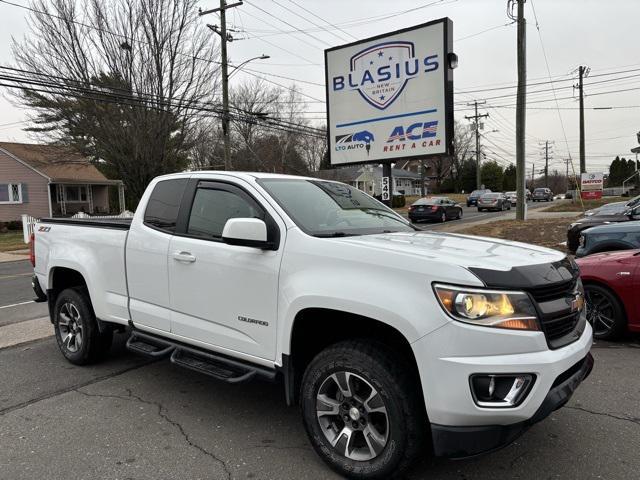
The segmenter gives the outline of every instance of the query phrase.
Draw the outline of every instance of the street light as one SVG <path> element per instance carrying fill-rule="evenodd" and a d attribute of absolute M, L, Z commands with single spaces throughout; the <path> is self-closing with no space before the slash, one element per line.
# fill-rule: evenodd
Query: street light
<path fill-rule="evenodd" d="M 263 55 L 259 56 L 248 59 L 236 66 L 232 66 L 233 70 L 228 74 L 227 78 L 230 78 L 232 74 L 236 72 L 239 70 L 245 65 L 254 60 L 263 60 L 268 59 L 271 57 L 269 55 L 261 54 Z"/>

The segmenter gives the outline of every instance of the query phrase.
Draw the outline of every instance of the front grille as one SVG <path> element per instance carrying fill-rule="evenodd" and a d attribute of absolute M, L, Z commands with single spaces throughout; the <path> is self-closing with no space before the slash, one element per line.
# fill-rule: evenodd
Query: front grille
<path fill-rule="evenodd" d="M 575 288 L 577 279 L 573 279 L 568 281 L 529 289 L 529 292 L 537 302 L 545 302 L 571 295 Z"/>
<path fill-rule="evenodd" d="M 536 303 L 540 313 L 540 320 L 542 329 L 551 348 L 558 348 L 572 342 L 576 339 L 569 335 L 575 330 L 580 320 L 580 312 L 570 312 L 567 303 L 560 300 L 565 298 L 570 299 L 574 298 L 577 279 L 575 278 L 570 280 L 549 285 L 532 288 L 527 290 Z"/>
<path fill-rule="evenodd" d="M 572 332 L 575 328 L 579 320 L 580 314 L 578 313 L 571 313 L 573 314 L 552 318 L 541 318 L 542 327 L 548 340 L 551 341 L 558 339 Z"/>

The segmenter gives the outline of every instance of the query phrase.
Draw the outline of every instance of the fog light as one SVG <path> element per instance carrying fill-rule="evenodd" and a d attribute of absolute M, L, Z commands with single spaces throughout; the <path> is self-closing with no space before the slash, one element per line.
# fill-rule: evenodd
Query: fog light
<path fill-rule="evenodd" d="M 476 375 L 472 375 L 470 379 L 471 392 L 475 403 L 480 407 L 501 408 L 506 408 L 518 406 L 524 400 L 531 389 L 535 380 L 535 375 L 531 374 L 480 374 Z"/>

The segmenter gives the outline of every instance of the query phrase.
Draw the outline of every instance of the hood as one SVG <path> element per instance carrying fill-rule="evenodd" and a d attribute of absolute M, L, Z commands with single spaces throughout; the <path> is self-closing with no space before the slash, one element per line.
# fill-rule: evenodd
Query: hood
<path fill-rule="evenodd" d="M 598 214 L 586 217 L 581 218 L 572 223 L 572 225 L 581 224 L 585 224 L 590 223 L 596 225 L 601 225 L 607 223 L 615 223 L 628 221 L 630 220 L 628 216 L 620 214 L 614 214 L 609 212 L 601 215 Z"/>
<path fill-rule="evenodd" d="M 528 244 L 484 237 L 471 236 L 440 232 L 398 232 L 385 234 L 368 235 L 340 238 L 335 240 L 349 244 L 381 251 L 412 255 L 424 259 L 428 259 L 447 264 L 455 265 L 466 268 L 476 268 L 507 271 L 517 266 L 533 265 L 547 263 L 556 262 L 565 258 L 564 254 L 558 251 Z"/>
<path fill-rule="evenodd" d="M 640 250 L 625 250 L 606 252 L 599 253 L 576 259 L 576 263 L 581 267 L 586 266 L 590 266 L 598 264 L 602 262 L 613 262 L 619 260 L 625 259 L 631 257 L 635 255 L 640 255 Z"/>
<path fill-rule="evenodd" d="M 627 209 L 626 202 L 616 202 L 608 204 L 603 206 L 586 211 L 585 214 L 586 216 L 599 215 L 603 214 L 606 215 L 613 215 L 617 213 L 622 213 Z"/>
<path fill-rule="evenodd" d="M 640 232 L 640 221 L 629 221 L 627 222 L 619 222 L 596 226 L 593 227 L 584 232 L 590 234 L 599 233 L 623 233 Z"/>

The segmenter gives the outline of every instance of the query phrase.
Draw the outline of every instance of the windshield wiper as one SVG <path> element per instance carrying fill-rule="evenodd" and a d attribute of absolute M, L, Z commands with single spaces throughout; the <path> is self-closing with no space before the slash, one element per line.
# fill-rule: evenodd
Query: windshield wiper
<path fill-rule="evenodd" d="M 339 237 L 354 236 L 358 234 L 356 234 L 348 233 L 340 231 L 336 231 L 334 232 L 322 233 L 318 233 L 314 235 L 315 237 L 324 238 L 334 238 Z"/>

